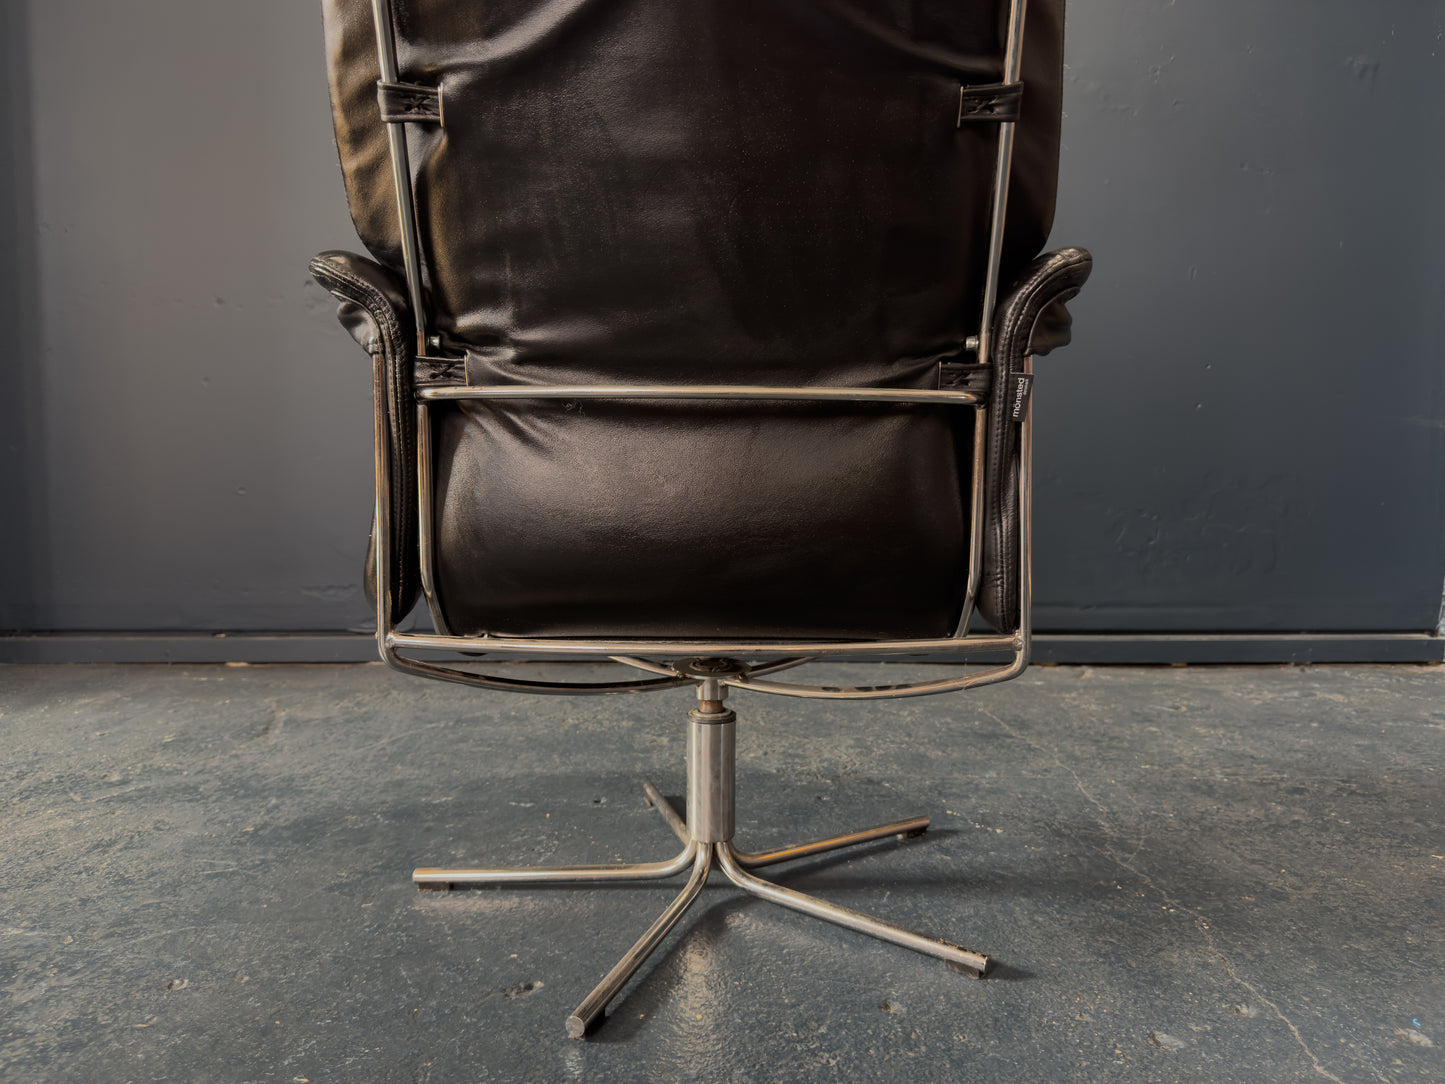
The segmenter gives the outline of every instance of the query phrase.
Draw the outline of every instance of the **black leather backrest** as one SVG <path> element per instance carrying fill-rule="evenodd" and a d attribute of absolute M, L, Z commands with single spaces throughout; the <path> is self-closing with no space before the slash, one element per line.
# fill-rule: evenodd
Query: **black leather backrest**
<path fill-rule="evenodd" d="M 937 387 L 940 361 L 959 358 L 978 324 L 998 130 L 995 123 L 958 123 L 960 86 L 999 82 L 1006 22 L 994 0 L 394 0 L 401 80 L 440 89 L 442 120 L 406 124 L 431 309 L 428 322 L 474 383 L 735 383 Z M 972 461 L 972 414 L 944 408 L 754 404 L 470 402 L 435 410 L 435 571 L 441 607 L 453 632 L 551 636 L 942 637 L 954 631 L 965 591 L 970 517 L 958 464 Z M 324 0 L 337 135 L 353 216 L 363 241 L 384 264 L 401 269 L 387 141 L 376 99 L 370 0 Z M 1063 42 L 1061 0 L 1032 2 L 1003 278 L 1006 284 L 1042 247 L 1053 215 Z"/>
<path fill-rule="evenodd" d="M 998 81 L 1007 4 L 959 0 L 394 0 L 402 79 L 442 88 L 446 126 L 408 125 L 432 304 L 431 324 L 491 378 L 777 380 L 782 370 L 821 381 L 874 382 L 925 358 L 954 354 L 976 326 L 996 126 L 955 123 L 959 85 Z M 352 213 L 363 242 L 382 263 L 400 269 L 393 191 L 374 87 L 377 72 L 369 0 L 324 0 L 335 125 Z M 1063 19 L 1061 0 L 1032 0 L 1026 25 L 1024 116 L 1018 129 L 1003 282 L 1040 251 L 1051 223 L 1057 166 Z"/>

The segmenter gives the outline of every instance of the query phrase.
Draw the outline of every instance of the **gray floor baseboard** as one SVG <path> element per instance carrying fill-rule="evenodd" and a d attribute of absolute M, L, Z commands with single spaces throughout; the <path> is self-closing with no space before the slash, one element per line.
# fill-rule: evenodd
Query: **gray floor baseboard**
<path fill-rule="evenodd" d="M 1035 636 L 1033 657 L 1036 663 L 1103 665 L 1338 663 L 1417 663 L 1445 661 L 1445 638 L 1425 633 L 1317 634 L 1078 634 L 1039 633 Z M 379 659 L 374 639 L 368 634 L 339 632 L 289 633 L 217 633 L 90 632 L 0 635 L 0 663 L 282 663 L 375 662 Z"/>
<path fill-rule="evenodd" d="M 283 663 L 364 662 L 380 661 L 376 641 L 371 635 L 334 632 L 260 634 L 256 633 L 59 633 L 0 636 L 0 663 L 68 663 L 91 662 L 118 663 Z"/>
<path fill-rule="evenodd" d="M 1037 634 L 1034 639 L 1034 662 L 1042 663 L 1112 665 L 1135 664 L 1228 664 L 1445 662 L 1445 638 L 1421 633 L 1327 634 L 1265 634 Z"/>

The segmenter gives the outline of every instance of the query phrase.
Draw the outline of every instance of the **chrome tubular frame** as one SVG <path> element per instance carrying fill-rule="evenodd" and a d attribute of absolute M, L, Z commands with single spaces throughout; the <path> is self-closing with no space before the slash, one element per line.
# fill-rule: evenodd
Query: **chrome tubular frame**
<path fill-rule="evenodd" d="M 977 357 L 980 362 L 991 362 L 992 318 L 997 300 L 1014 137 L 1014 122 L 1000 124 L 991 212 L 989 251 L 979 332 L 977 338 Z M 1004 84 L 1018 83 L 1020 76 L 1027 0 L 1011 0 L 1010 15 L 1003 79 Z"/>
<path fill-rule="evenodd" d="M 710 385 L 477 385 L 471 386 L 424 388 L 417 393 L 422 402 L 482 399 L 533 399 L 734 400 L 881 402 L 907 404 L 980 405 L 980 398 L 974 393 L 960 391 L 849 387 Z"/>
<path fill-rule="evenodd" d="M 550 398 L 845 399 L 851 401 L 947 403 L 972 406 L 976 412 L 976 435 L 984 429 L 987 409 L 971 393 L 915 391 L 904 389 L 601 386 L 578 388 L 569 386 L 523 387 L 504 386 L 422 390 L 417 439 L 428 443 L 418 453 L 422 580 L 426 599 L 441 632 L 430 634 L 397 632 L 383 578 L 390 562 L 389 454 L 384 398 L 378 401 L 376 417 L 378 636 L 383 658 L 395 668 L 429 677 L 483 687 L 535 693 L 621 693 L 676 686 L 691 681 L 650 658 L 711 657 L 764 658 L 783 655 L 777 662 L 751 668 L 747 674 L 727 679 L 723 684 L 781 695 L 827 698 L 877 699 L 929 695 L 1000 682 L 1016 676 L 1027 666 L 1030 634 L 1028 603 L 1031 593 L 1030 499 L 1031 417 L 1023 420 L 1017 482 L 1020 500 L 1020 627 L 1011 635 L 967 635 L 966 626 L 977 593 L 982 526 L 981 443 L 977 439 L 970 501 L 974 507 L 968 591 L 959 631 L 953 638 L 840 642 L 835 641 L 576 639 L 448 635 L 444 630 L 432 565 L 430 426 L 425 403 L 439 399 Z M 816 658 L 915 656 L 942 653 L 967 654 L 1004 651 L 1015 654 L 1009 664 L 961 676 L 888 686 L 852 687 L 800 685 L 756 680 L 760 676 Z M 493 655 L 607 659 L 664 676 L 646 681 L 595 683 L 551 683 L 490 676 L 402 656 L 400 648 Z M 377 360 L 376 389 L 384 394 L 384 375 Z"/>
<path fill-rule="evenodd" d="M 764 880 L 748 870 L 891 837 L 919 835 L 929 827 L 928 817 L 917 817 L 756 853 L 734 848 L 735 715 L 722 706 L 729 687 L 802 698 L 887 699 L 948 692 L 1005 681 L 1022 673 L 1030 661 L 1032 417 L 1022 418 L 1016 482 L 1019 499 L 1019 626 L 1009 635 L 968 634 L 981 582 L 987 406 L 974 394 L 960 391 L 875 388 L 641 385 L 430 387 L 417 392 L 420 572 L 434 634 L 399 633 L 387 580 L 392 558 L 389 434 L 385 359 L 373 360 L 377 635 L 382 657 L 394 668 L 422 676 L 502 691 L 575 695 L 626 693 L 696 685 L 700 708 L 690 714 L 687 817 L 680 815 L 650 783 L 644 794 L 684 845 L 672 859 L 640 863 L 553 867 L 419 868 L 412 875 L 418 887 L 438 889 L 464 885 L 645 881 L 691 872 L 681 892 L 566 1021 L 569 1034 L 580 1038 L 596 1026 L 611 1003 L 700 893 L 713 868 L 750 894 L 802 913 L 924 953 L 982 978 L 991 964 L 986 956 Z M 437 403 L 462 400 L 557 399 L 686 399 L 868 402 L 973 408 L 975 438 L 969 501 L 972 511 L 965 598 L 954 635 L 946 638 L 863 641 L 564 639 L 450 635 L 434 573 L 432 410 Z M 873 687 L 807 685 L 765 680 L 767 676 L 819 659 L 980 653 L 1011 652 L 1009 663 L 959 676 Z M 486 655 L 607 659 L 650 675 L 629 681 L 562 683 L 490 675 L 402 655 L 403 650 Z M 403 122 L 391 122 L 389 140 L 408 290 L 421 357 L 430 341 L 423 299 L 422 262 Z M 1004 121 L 999 130 L 986 280 L 979 331 L 967 344 L 981 362 L 990 362 L 1014 128 Z M 372 0 L 382 79 L 399 82 L 389 0 Z M 1026 0 L 1011 0 L 1004 82 L 1018 82 Z"/>
<path fill-rule="evenodd" d="M 417 354 L 425 354 L 427 337 L 422 277 L 422 267 L 405 126 L 393 123 L 387 125 L 389 148 L 408 294 L 416 331 Z M 371 0 L 380 74 L 382 82 L 393 83 L 400 81 L 390 0 Z"/>
<path fill-rule="evenodd" d="M 435 632 L 441 635 L 450 635 L 436 586 L 434 568 L 434 517 L 433 450 L 431 427 L 431 413 L 425 404 L 418 404 L 416 429 L 418 484 L 418 542 L 420 550 L 420 581 L 428 612 Z"/>
<path fill-rule="evenodd" d="M 422 388 L 418 392 L 419 541 L 422 588 L 435 631 L 431 635 L 398 632 L 383 580 L 390 565 L 389 482 L 384 386 L 376 383 L 377 634 L 381 657 L 396 669 L 436 679 L 515 692 L 574 694 L 612 694 L 672 687 L 690 682 L 654 659 L 702 656 L 759 659 L 832 658 L 1012 652 L 1010 663 L 957 677 L 874 687 L 818 686 L 756 680 L 759 674 L 781 667 L 766 664 L 725 682 L 735 687 L 781 695 L 827 698 L 878 699 L 930 695 L 1001 682 L 1023 673 L 1029 658 L 1030 533 L 1028 524 L 1030 419 L 1023 419 L 1018 480 L 1020 499 L 1020 627 L 1009 635 L 969 635 L 982 572 L 983 448 L 988 409 L 977 395 L 964 391 L 870 388 L 679 385 L 506 385 Z M 965 598 L 954 634 L 946 638 L 856 642 L 558 639 L 449 634 L 434 574 L 430 405 L 439 402 L 484 399 L 692 399 L 872 402 L 973 407 L 975 434 L 970 491 L 971 522 Z M 487 675 L 402 655 L 402 649 L 485 655 L 609 659 L 659 675 L 647 680 L 594 683 L 556 683 Z M 408 293 L 417 330 L 418 354 L 424 356 L 429 339 L 423 296 L 422 263 L 404 122 L 387 124 Z M 978 334 L 969 341 L 980 363 L 990 361 L 992 315 L 997 299 L 1013 140 L 1013 122 L 1002 122 L 999 128 L 984 295 Z M 380 72 L 385 82 L 400 80 L 389 0 L 372 0 Z M 1003 75 L 1006 84 L 1019 81 L 1026 0 L 1012 0 Z"/>

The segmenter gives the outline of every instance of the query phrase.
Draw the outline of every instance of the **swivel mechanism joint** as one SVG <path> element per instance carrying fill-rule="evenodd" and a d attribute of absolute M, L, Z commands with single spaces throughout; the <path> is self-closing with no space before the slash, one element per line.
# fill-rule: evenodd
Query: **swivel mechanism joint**
<path fill-rule="evenodd" d="M 713 722 L 725 721 L 720 717 L 725 714 L 730 717 L 726 721 L 732 721 L 732 714 L 723 706 L 728 690 L 725 679 L 747 675 L 747 667 L 739 661 L 728 658 L 692 658 L 674 664 L 674 668 L 679 674 L 697 680 L 698 709 L 690 714 L 694 719 L 703 716 L 719 716 Z"/>

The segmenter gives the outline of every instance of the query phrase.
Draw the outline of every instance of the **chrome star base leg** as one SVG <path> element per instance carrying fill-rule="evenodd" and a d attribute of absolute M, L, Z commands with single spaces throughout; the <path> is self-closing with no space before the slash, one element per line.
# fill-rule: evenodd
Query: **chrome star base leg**
<path fill-rule="evenodd" d="M 459 886 L 662 880 L 690 869 L 688 880 L 676 898 L 566 1020 L 569 1036 L 586 1037 L 604 1018 L 606 1008 L 657 947 L 700 893 L 714 866 L 737 887 L 764 900 L 943 960 L 952 967 L 983 978 L 992 963 L 987 956 L 782 886 L 752 874 L 748 870 L 894 836 L 918 836 L 929 827 L 928 817 L 917 817 L 763 852 L 740 851 L 732 846 L 734 827 L 735 713 L 725 709 L 714 685 L 698 710 L 689 713 L 687 817 L 683 818 L 650 782 L 644 786 L 645 796 L 683 843 L 683 849 L 671 860 L 647 863 L 540 867 L 467 868 L 418 868 L 412 878 L 420 889 L 447 889 Z"/>
<path fill-rule="evenodd" d="M 893 837 L 911 838 L 922 835 L 932 823 L 927 816 L 919 816 L 836 836 L 826 837 L 804 843 L 762 852 L 748 852 L 731 849 L 731 856 L 737 864 L 745 868 L 755 868 L 824 853 L 846 847 Z M 647 802 L 659 811 L 678 837 L 685 843 L 691 840 L 686 822 L 679 816 L 665 797 L 650 783 L 644 783 L 644 792 Z"/>
<path fill-rule="evenodd" d="M 803 913 L 943 960 L 979 978 L 983 978 L 992 964 L 989 957 L 948 941 L 928 937 L 903 927 L 778 885 L 746 872 L 737 861 L 737 854 L 726 841 L 714 844 L 718 866 L 729 880 L 751 894 Z"/>
<path fill-rule="evenodd" d="M 411 877 L 418 888 L 445 890 L 457 887 L 508 884 L 533 884 L 563 882 L 621 882 L 665 879 L 683 871 L 693 863 L 698 847 L 696 843 L 688 842 L 682 851 L 671 860 L 648 863 L 596 865 L 481 868 L 416 868 Z"/>
<path fill-rule="evenodd" d="M 683 889 L 669 906 L 566 1020 L 568 1035 L 573 1038 L 583 1038 L 600 1023 L 608 1004 L 661 942 L 672 927 L 700 893 L 710 870 L 712 851 L 710 847 L 697 847 L 692 872 Z"/>

